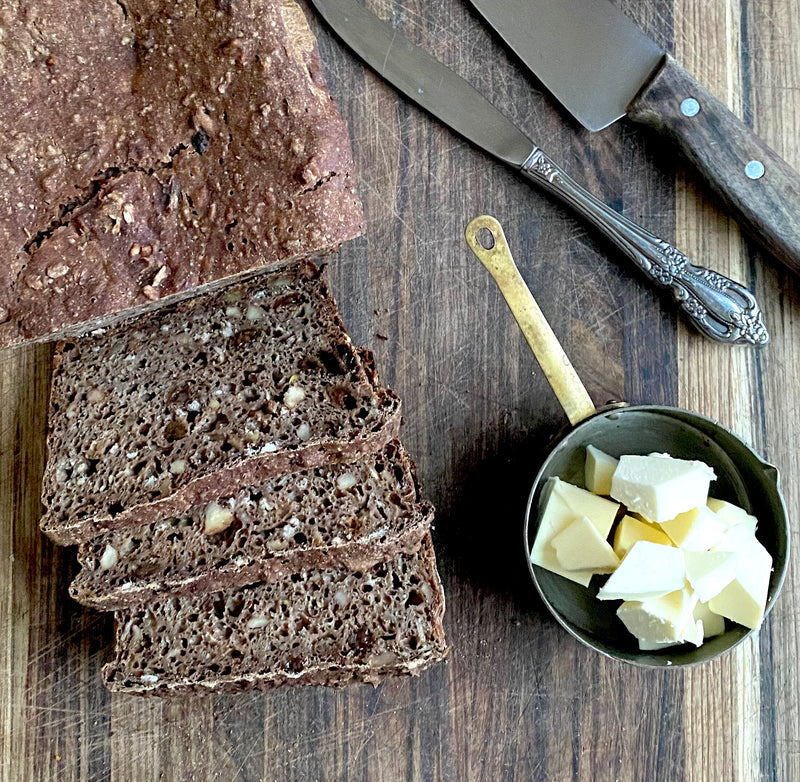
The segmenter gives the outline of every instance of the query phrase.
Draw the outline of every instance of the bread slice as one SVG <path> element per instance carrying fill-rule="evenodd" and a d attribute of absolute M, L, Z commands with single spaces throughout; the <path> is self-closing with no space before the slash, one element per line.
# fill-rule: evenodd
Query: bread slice
<path fill-rule="evenodd" d="M 335 687 L 358 680 L 376 683 L 387 675 L 415 674 L 447 655 L 443 628 L 444 596 L 438 576 L 430 536 L 426 536 L 419 551 L 361 571 L 334 569 L 309 570 L 274 583 L 262 583 L 232 591 L 193 596 L 166 598 L 116 613 L 116 658 L 102 669 L 105 684 L 111 691 L 160 694 L 233 691 L 289 685 L 321 684 Z"/>
<path fill-rule="evenodd" d="M 401 421 L 399 400 L 390 392 L 377 386 L 371 359 L 362 361 L 347 335 L 319 269 L 309 262 L 239 284 L 213 295 L 195 298 L 77 341 L 61 343 L 56 350 L 49 416 L 48 459 L 43 478 L 43 531 L 58 544 L 80 543 L 111 529 L 147 524 L 212 500 L 233 489 L 291 471 L 349 459 L 378 450 L 397 435 Z"/>
<path fill-rule="evenodd" d="M 433 511 L 431 504 L 419 500 L 413 462 L 398 440 L 378 452 L 345 464 L 314 468 L 272 478 L 188 509 L 185 513 L 138 527 L 108 533 L 80 546 L 77 557 L 83 568 L 70 587 L 70 594 L 79 602 L 105 611 L 142 603 L 161 595 L 218 591 L 265 580 L 271 581 L 311 568 L 334 567 L 364 570 L 379 562 L 416 550 L 430 527 Z"/>
<path fill-rule="evenodd" d="M 0 270 L 0 347 L 73 334 L 174 301 L 252 270 L 275 266 L 311 254 L 328 253 L 363 231 L 363 215 L 355 187 L 348 131 L 325 86 L 316 42 L 299 5 L 293 0 L 124 0 L 72 0 L 68 15 L 82 23 L 64 24 L 64 4 L 58 0 L 28 0 L 20 12 L 3 13 L 0 44 L 0 243 L 4 255 Z"/>

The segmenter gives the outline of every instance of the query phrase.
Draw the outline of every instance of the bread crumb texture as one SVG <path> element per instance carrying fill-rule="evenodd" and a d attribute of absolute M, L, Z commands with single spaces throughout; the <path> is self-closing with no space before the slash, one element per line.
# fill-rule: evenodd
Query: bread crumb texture
<path fill-rule="evenodd" d="M 447 655 L 443 631 L 444 595 L 437 574 L 431 541 L 428 535 L 417 553 L 400 556 L 362 571 L 328 568 L 308 570 L 271 584 L 255 584 L 237 591 L 157 600 L 116 614 L 116 659 L 104 668 L 103 677 L 110 690 L 132 692 L 209 692 L 273 687 L 282 684 L 324 684 L 335 686 L 355 680 L 378 681 L 387 674 L 416 673 Z"/>
<path fill-rule="evenodd" d="M 299 7 L 291 0 L 80 0 L 68 9 L 82 24 L 64 24 L 64 4 L 53 0 L 0 3 L 0 239 L 7 258 L 0 268 L 0 347 L 83 330 L 121 312 L 137 312 L 246 271 L 330 250 L 362 231 L 362 213 L 351 175 L 352 163 L 347 130 L 325 87 L 314 38 Z"/>
<path fill-rule="evenodd" d="M 236 490 L 211 502 L 195 506 L 181 514 L 100 535 L 79 548 L 78 559 L 83 568 L 69 590 L 79 602 L 103 608 L 117 608 L 145 600 L 153 594 L 198 592 L 198 585 L 221 589 L 302 570 L 315 565 L 345 562 L 358 569 L 387 557 L 385 552 L 402 548 L 409 551 L 418 546 L 432 516 L 432 507 L 419 499 L 412 460 L 399 442 L 394 440 L 380 451 L 350 463 L 334 464 L 277 476 Z M 212 533 L 208 532 L 208 517 L 224 519 Z"/>
<path fill-rule="evenodd" d="M 155 517 L 218 497 L 228 487 L 239 486 L 246 477 L 240 470 L 276 474 L 358 455 L 358 442 L 367 445 L 383 435 L 387 419 L 395 415 L 396 398 L 376 387 L 375 378 L 348 337 L 321 274 L 313 264 L 302 263 L 240 283 L 212 295 L 190 299 L 81 339 L 59 343 L 56 351 L 49 412 L 48 459 L 43 479 L 43 529 L 59 543 L 81 542 L 122 520 Z M 382 447 L 379 439 L 370 450 Z"/>

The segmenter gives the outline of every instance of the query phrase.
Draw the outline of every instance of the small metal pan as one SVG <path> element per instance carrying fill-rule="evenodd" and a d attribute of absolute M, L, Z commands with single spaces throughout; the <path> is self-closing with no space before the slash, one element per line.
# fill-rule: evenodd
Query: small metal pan
<path fill-rule="evenodd" d="M 641 652 L 635 639 L 616 616 L 617 602 L 595 599 L 602 578 L 595 577 L 588 589 L 532 564 L 529 557 L 543 506 L 545 483 L 554 476 L 583 487 L 585 450 L 589 443 L 613 456 L 665 452 L 677 458 L 702 460 L 714 469 L 718 479 L 712 484 L 712 496 L 735 503 L 759 519 L 757 537 L 773 557 L 773 570 L 769 586 L 766 614 L 773 608 L 786 576 L 789 552 L 789 530 L 785 503 L 780 492 L 777 468 L 765 462 L 733 432 L 710 419 L 686 410 L 667 406 L 614 404 L 601 409 L 595 407 L 515 265 L 499 222 L 486 214 L 470 221 L 465 233 L 468 244 L 494 278 L 568 418 L 571 426 L 557 437 L 533 482 L 524 520 L 524 544 L 531 577 L 542 600 L 560 624 L 579 641 L 609 657 L 647 667 L 690 665 L 711 660 L 743 641 L 755 631 L 727 622 L 727 631 L 696 648 L 688 644 L 654 652 Z"/>

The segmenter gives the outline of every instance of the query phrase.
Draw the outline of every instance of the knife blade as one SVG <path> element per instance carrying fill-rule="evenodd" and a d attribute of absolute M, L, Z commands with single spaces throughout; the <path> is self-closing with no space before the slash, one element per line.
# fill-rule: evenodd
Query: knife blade
<path fill-rule="evenodd" d="M 478 12 L 520 59 L 576 119 L 590 131 L 599 131 L 624 115 L 672 139 L 725 202 L 737 212 L 738 222 L 794 273 L 800 273 L 800 175 L 660 47 L 653 42 L 620 10 L 608 0 L 469 0 Z"/>
<path fill-rule="evenodd" d="M 516 170 L 526 178 L 559 198 L 601 231 L 654 283 L 670 291 L 684 314 L 703 334 L 718 341 L 733 344 L 766 345 L 769 340 L 760 309 L 752 293 L 739 284 L 713 271 L 694 265 L 678 250 L 617 212 L 585 190 L 539 148 L 518 128 L 460 76 L 408 41 L 397 31 L 355 0 L 310 0 L 312 4 L 331 28 L 351 50 L 398 90 L 466 139 Z"/>

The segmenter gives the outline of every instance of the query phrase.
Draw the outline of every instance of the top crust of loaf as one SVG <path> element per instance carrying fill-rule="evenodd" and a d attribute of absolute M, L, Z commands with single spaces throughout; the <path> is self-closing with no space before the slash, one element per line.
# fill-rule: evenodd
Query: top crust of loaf
<path fill-rule="evenodd" d="M 324 86 L 316 43 L 300 7 L 292 0 L 125 0 L 80 0 L 67 8 L 57 0 L 37 0 L 15 14 L 14 5 L 0 9 L 0 241 L 6 259 L 0 266 L 0 347 L 77 332 L 105 324 L 121 312 L 130 315 L 182 297 L 239 274 L 331 250 L 362 232 L 362 213 L 351 176 L 352 162 L 347 129 Z M 65 24 L 64 13 L 83 23 Z"/>
<path fill-rule="evenodd" d="M 364 364 L 351 344 L 318 268 L 302 263 L 284 271 L 271 273 L 211 296 L 196 298 L 111 329 L 106 333 L 62 344 L 57 349 L 50 402 L 48 448 L 42 497 L 46 510 L 40 526 L 58 543 L 82 542 L 108 529 L 140 523 L 214 499 L 232 486 L 331 461 L 345 461 L 379 449 L 397 435 L 400 423 L 400 404 L 392 393 L 376 387 L 371 357 Z"/>

